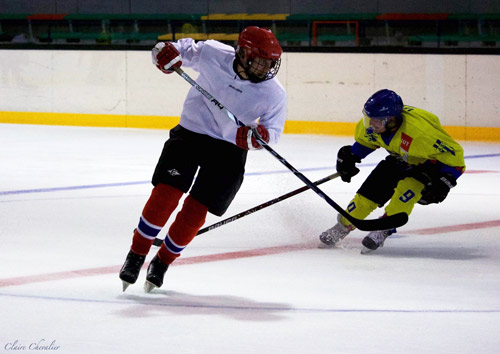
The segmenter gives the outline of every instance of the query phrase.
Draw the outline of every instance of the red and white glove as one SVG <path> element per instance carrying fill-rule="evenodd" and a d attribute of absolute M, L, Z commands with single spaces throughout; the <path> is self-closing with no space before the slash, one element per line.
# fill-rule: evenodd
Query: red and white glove
<path fill-rule="evenodd" d="M 157 67 L 160 70 L 164 73 L 169 74 L 174 72 L 173 67 L 181 67 L 182 63 L 182 59 L 179 52 L 172 43 L 168 42 L 160 42 L 153 48 L 152 53 L 152 58 L 153 62 Z"/>
<path fill-rule="evenodd" d="M 238 128 L 236 135 L 236 145 L 241 148 L 247 150 L 262 149 L 262 146 L 258 143 L 253 131 L 251 127 L 246 126 Z M 258 134 L 261 138 L 261 139 L 267 143 L 269 142 L 269 133 L 267 129 L 262 125 L 257 125 L 256 129 Z"/>

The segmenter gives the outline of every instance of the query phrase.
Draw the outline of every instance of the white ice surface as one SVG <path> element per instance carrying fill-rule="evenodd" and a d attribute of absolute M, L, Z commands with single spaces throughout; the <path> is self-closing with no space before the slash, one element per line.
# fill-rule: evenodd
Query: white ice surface
<path fill-rule="evenodd" d="M 387 240 L 384 247 L 368 255 L 360 255 L 363 232 L 355 230 L 338 249 L 318 249 L 318 234 L 335 223 L 336 212 L 311 190 L 196 237 L 166 274 L 164 287 L 149 294 L 143 293 L 144 270 L 137 283 L 122 294 L 118 271 L 130 246 L 131 235 L 151 190 L 150 178 L 168 132 L 157 130 L 68 127 L 0 124 L 0 240 L 0 352 L 34 352 L 33 343 L 49 346 L 37 352 L 78 353 L 257 353 L 261 354 L 378 353 L 500 353 L 500 144 L 464 142 L 467 170 L 444 204 L 416 207 L 407 224 Z M 233 215 L 304 185 L 266 151 L 250 152 L 244 184 L 224 218 Z M 336 154 L 340 146 L 352 143 L 352 139 L 327 136 L 285 135 L 275 149 L 313 182 L 333 172 Z M 349 185 L 337 179 L 319 186 L 340 205 L 345 206 L 378 160 L 385 154 L 381 151 L 363 161 L 361 172 Z M 224 219 L 209 215 L 205 226 Z"/>

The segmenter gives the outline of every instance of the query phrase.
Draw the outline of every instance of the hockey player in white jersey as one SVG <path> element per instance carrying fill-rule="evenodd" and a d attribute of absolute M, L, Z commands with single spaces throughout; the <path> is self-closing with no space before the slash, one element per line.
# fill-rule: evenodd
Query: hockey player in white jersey
<path fill-rule="evenodd" d="M 124 285 L 123 290 L 136 281 L 142 266 L 155 238 L 171 216 L 183 194 L 189 193 L 168 232 L 163 243 L 149 265 L 146 277 L 145 289 L 148 293 L 153 288 L 162 286 L 165 272 L 169 266 L 192 240 L 204 223 L 207 212 L 220 216 L 224 214 L 242 184 L 248 150 L 262 148 L 253 135 L 253 127 L 265 142 L 271 145 L 277 143 L 283 132 L 286 112 L 286 93 L 276 76 L 280 66 L 282 50 L 276 38 L 270 30 L 253 26 L 245 29 L 240 34 L 236 51 L 233 47 L 211 40 L 196 42 L 191 38 L 181 39 L 176 42 L 159 42 L 152 51 L 153 64 L 163 73 L 171 74 L 174 67 L 186 66 L 198 72 L 197 82 L 209 92 L 213 92 L 224 106 L 247 126 L 239 127 L 226 116 L 225 112 L 195 89 L 191 88 L 184 103 L 179 124 L 170 131 L 170 137 L 165 144 L 152 178 L 153 190 L 144 208 L 137 227 L 134 231 L 131 247 L 119 275 Z"/>

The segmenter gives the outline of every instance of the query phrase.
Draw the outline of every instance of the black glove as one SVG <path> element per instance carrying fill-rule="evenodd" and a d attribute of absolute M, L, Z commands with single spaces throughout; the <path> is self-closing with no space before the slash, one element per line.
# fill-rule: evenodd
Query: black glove
<path fill-rule="evenodd" d="M 352 177 L 358 174 L 360 170 L 356 166 L 355 168 L 355 163 L 361 163 L 361 158 L 351 152 L 352 145 L 348 145 L 343 147 L 338 151 L 336 168 L 338 173 L 340 174 L 341 178 L 344 182 L 350 182 Z"/>
<path fill-rule="evenodd" d="M 426 186 L 422 192 L 422 196 L 418 203 L 422 205 L 426 205 L 435 203 L 439 203 L 445 200 L 451 188 L 456 187 L 456 178 L 449 174 L 437 174 L 433 176 L 429 175 L 425 173 L 421 173 L 418 179 L 417 177 L 414 177 Z"/>

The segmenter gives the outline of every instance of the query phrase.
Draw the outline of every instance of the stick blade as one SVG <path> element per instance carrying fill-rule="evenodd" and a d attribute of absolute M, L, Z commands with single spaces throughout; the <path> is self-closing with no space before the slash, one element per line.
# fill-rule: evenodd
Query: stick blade
<path fill-rule="evenodd" d="M 367 231 L 386 230 L 400 227 L 404 225 L 408 222 L 408 214 L 402 212 L 393 215 L 377 219 L 361 220 L 356 219 L 350 220 L 355 227 L 362 231 Z"/>

